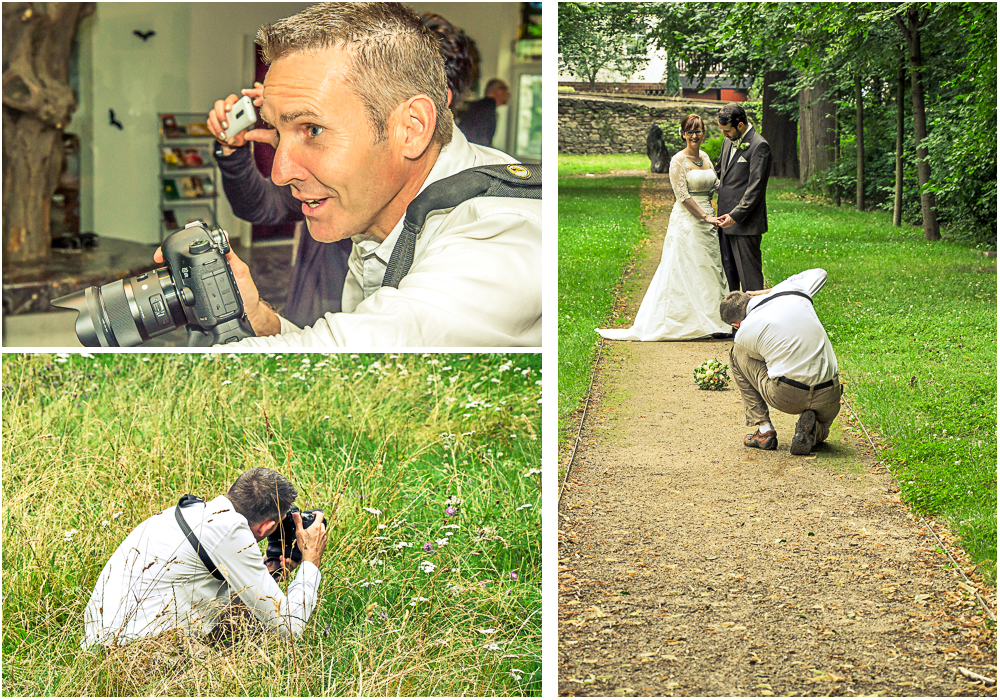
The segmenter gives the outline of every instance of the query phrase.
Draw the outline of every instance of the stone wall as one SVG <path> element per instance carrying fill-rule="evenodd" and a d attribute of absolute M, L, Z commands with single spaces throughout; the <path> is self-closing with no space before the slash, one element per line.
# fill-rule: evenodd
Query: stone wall
<path fill-rule="evenodd" d="M 646 134 L 651 124 L 655 123 L 679 126 L 680 120 L 690 112 L 703 117 L 711 137 L 721 133 L 715 116 L 725 103 L 704 101 L 666 100 L 662 99 L 646 100 L 622 97 L 567 94 L 560 94 L 558 104 L 559 136 L 559 153 L 566 154 L 646 153 Z M 665 140 L 672 151 L 680 150 L 683 143 L 676 129 L 664 130 Z"/>

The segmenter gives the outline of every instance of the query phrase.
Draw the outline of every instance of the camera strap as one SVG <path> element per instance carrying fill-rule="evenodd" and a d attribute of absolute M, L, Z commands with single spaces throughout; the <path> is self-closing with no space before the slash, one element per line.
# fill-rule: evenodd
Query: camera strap
<path fill-rule="evenodd" d="M 762 300 L 746 313 L 748 314 L 756 310 L 768 302 L 781 296 L 792 295 L 803 297 L 810 301 L 810 304 L 814 304 L 812 297 L 802 292 L 796 291 L 785 291 L 773 294 Z"/>
<path fill-rule="evenodd" d="M 179 501 L 175 511 L 175 517 L 182 531 L 191 545 L 213 577 L 220 581 L 227 580 L 216 566 L 207 552 L 203 549 L 199 540 L 189 526 L 182 514 L 181 509 L 187 506 L 197 503 L 205 503 L 204 499 L 190 494 L 185 494 Z"/>
<path fill-rule="evenodd" d="M 402 230 L 390 257 L 382 285 L 398 288 L 400 282 L 408 273 L 413 262 L 417 238 L 424 225 L 426 217 L 431 211 L 453 208 L 470 199 L 478 197 L 505 197 L 531 199 L 542 199 L 542 165 L 498 164 L 471 168 L 428 185 L 407 207 Z"/>

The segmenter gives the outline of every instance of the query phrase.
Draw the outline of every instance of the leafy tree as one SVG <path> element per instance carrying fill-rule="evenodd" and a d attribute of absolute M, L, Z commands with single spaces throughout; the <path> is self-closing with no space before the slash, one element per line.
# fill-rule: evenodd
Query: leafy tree
<path fill-rule="evenodd" d="M 593 86 L 600 70 L 613 70 L 625 75 L 630 75 L 648 65 L 648 54 L 646 40 L 648 29 L 643 15 L 636 11 L 638 6 L 634 3 L 620 2 L 564 2 L 559 4 L 559 68 L 586 80 Z"/>

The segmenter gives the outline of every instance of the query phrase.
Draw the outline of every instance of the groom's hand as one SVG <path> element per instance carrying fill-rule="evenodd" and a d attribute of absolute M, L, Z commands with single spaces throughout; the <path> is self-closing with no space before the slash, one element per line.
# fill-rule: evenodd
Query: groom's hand
<path fill-rule="evenodd" d="M 722 228 L 728 228 L 732 226 L 735 222 L 728 214 L 724 214 L 718 217 L 718 225 Z"/>

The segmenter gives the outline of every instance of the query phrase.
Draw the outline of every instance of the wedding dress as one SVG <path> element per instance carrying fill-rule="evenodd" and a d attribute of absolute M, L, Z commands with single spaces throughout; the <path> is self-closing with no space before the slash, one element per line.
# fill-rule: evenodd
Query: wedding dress
<path fill-rule="evenodd" d="M 719 306 L 728 289 L 723 273 L 717 231 L 714 226 L 695 217 L 681 202 L 691 196 L 704 213 L 712 215 L 711 196 L 718 182 L 708 155 L 701 150 L 702 169 L 697 166 L 681 151 L 672 158 L 669 171 L 676 201 L 671 211 L 659 266 L 638 310 L 633 326 L 628 329 L 596 329 L 602 336 L 609 339 L 642 341 L 683 340 L 706 337 L 714 333 L 731 333 L 733 328 L 720 319 Z"/>

